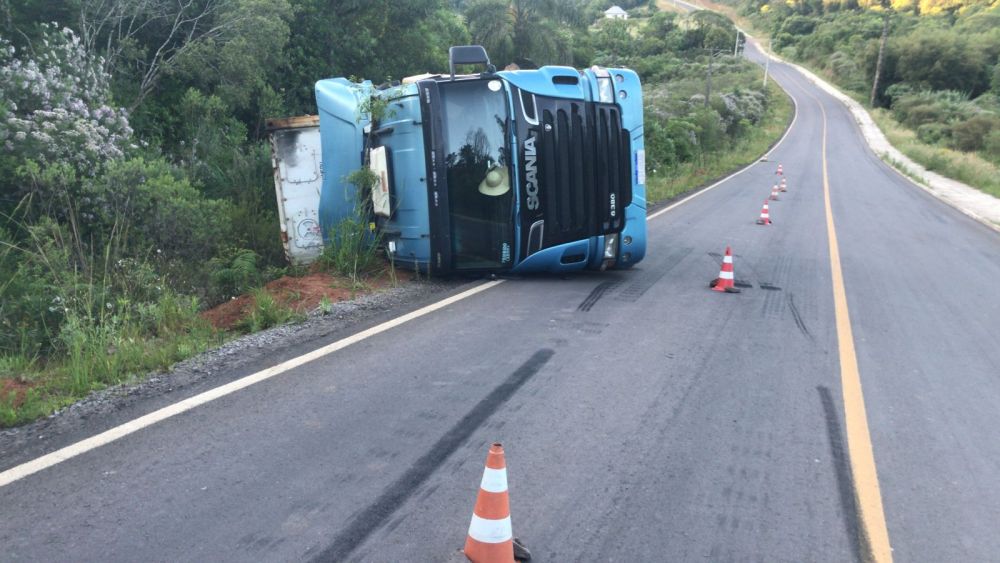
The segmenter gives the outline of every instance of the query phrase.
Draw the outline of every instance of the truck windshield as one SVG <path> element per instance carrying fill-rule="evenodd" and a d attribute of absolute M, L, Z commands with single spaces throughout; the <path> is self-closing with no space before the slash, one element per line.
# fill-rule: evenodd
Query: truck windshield
<path fill-rule="evenodd" d="M 506 97 L 498 79 L 440 83 L 450 219 L 453 263 L 454 269 L 475 269 L 511 267 L 513 240 L 513 184 L 509 158 L 507 126 L 508 114 Z"/>

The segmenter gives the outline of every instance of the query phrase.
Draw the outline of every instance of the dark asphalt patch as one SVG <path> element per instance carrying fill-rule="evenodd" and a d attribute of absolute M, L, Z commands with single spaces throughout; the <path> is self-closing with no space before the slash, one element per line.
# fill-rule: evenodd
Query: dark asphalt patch
<path fill-rule="evenodd" d="M 371 504 L 356 515 L 351 523 L 336 536 L 330 546 L 316 556 L 313 562 L 343 561 L 375 531 L 380 528 L 447 459 L 464 442 L 492 415 L 502 406 L 534 375 L 550 360 L 554 353 L 552 349 L 540 349 L 455 424 L 421 457 L 401 476 L 394 482 Z"/>
<path fill-rule="evenodd" d="M 781 291 L 782 289 L 781 287 L 765 282 L 761 282 L 759 285 L 760 288 L 765 290 L 776 291 Z"/>
<path fill-rule="evenodd" d="M 858 518 L 857 507 L 854 492 L 854 486 L 847 456 L 844 450 L 844 439 L 840 421 L 829 388 L 824 386 L 816 386 L 818 391 L 824 412 L 827 432 L 841 508 L 843 520 L 846 532 L 852 543 L 859 550 L 852 553 L 854 561 L 862 561 L 861 552 L 862 548 L 857 524 Z"/>

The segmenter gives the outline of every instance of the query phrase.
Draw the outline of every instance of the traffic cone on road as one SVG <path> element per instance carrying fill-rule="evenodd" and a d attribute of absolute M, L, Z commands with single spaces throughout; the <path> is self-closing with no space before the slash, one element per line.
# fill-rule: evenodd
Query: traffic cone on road
<path fill-rule="evenodd" d="M 776 173 L 777 175 L 782 176 L 783 174 L 783 168 L 781 164 L 779 162 L 778 167 Z"/>
<path fill-rule="evenodd" d="M 780 183 L 780 191 L 783 192 L 787 192 L 787 185 L 786 180 L 783 176 Z"/>
<path fill-rule="evenodd" d="M 778 199 L 779 191 L 779 187 L 776 183 L 772 188 L 772 190 L 770 196 L 770 200 L 775 200 L 776 202 L 779 198 Z"/>
<path fill-rule="evenodd" d="M 759 219 L 757 220 L 757 224 L 762 225 L 771 225 L 772 223 L 769 216 L 769 207 L 768 202 L 769 201 L 765 200 Z"/>
<path fill-rule="evenodd" d="M 506 468 L 503 449 L 500 443 L 494 443 L 489 450 L 479 492 L 477 498 L 464 549 L 465 556 L 474 563 L 514 563 L 514 546 L 510 515 Z"/>
<path fill-rule="evenodd" d="M 720 272 L 719 277 L 715 279 L 711 285 L 712 290 L 721 292 L 736 293 L 740 293 L 739 289 L 735 288 L 734 281 L 733 259 L 732 255 L 731 248 L 727 245 Z"/>

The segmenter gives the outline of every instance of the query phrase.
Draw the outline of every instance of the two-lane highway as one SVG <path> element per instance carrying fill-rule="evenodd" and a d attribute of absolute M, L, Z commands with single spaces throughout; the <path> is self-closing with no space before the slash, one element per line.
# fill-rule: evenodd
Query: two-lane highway
<path fill-rule="evenodd" d="M 869 153 L 846 109 L 785 65 L 771 63 L 770 73 L 797 101 L 797 118 L 786 139 L 761 163 L 651 220 L 648 258 L 633 271 L 507 281 L 352 343 L 0 487 L 0 543 L 3 560 L 153 561 L 302 560 L 430 561 L 459 560 L 489 442 L 505 443 L 514 530 L 539 561 L 851 561 L 879 543 L 861 509 L 878 493 L 888 539 L 899 561 L 990 561 L 999 552 L 1000 446 L 996 431 L 1000 396 L 1000 296 L 991 286 L 1000 276 L 1000 237 L 909 184 Z M 850 433 L 853 414 L 844 399 L 845 345 L 854 347 L 868 432 Z M 739 295 L 710 292 L 726 244 L 733 246 Z M 770 206 L 774 226 L 754 223 L 781 162 L 790 188 Z M 869 441 L 878 478 L 877 490 L 856 481 L 863 464 L 858 441 Z M 835 226 L 840 259 L 831 260 L 829 217 Z M 843 299 L 835 298 L 837 265 L 842 268 Z M 849 313 L 850 341 L 836 322 Z"/>

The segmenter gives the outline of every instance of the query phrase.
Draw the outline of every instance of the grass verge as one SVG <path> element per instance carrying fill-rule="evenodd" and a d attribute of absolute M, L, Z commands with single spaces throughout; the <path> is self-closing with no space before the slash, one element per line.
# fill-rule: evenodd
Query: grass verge
<path fill-rule="evenodd" d="M 0 351 L 0 428 L 16 426 L 48 415 L 96 391 L 117 385 L 139 382 L 149 374 L 166 370 L 176 363 L 216 347 L 237 336 L 304 319 L 306 311 L 315 307 L 332 310 L 333 300 L 349 299 L 397 282 L 391 264 L 366 245 L 355 245 L 351 248 L 338 247 L 337 262 L 317 265 L 331 268 L 331 273 L 308 273 L 304 271 L 297 276 L 285 276 L 204 312 L 197 299 L 165 290 L 152 301 L 130 303 L 128 298 L 121 297 L 95 308 L 90 297 L 85 307 L 65 308 L 65 315 L 54 329 L 54 343 L 43 351 L 26 345 L 14 350 Z M 234 321 L 228 324 L 217 323 L 220 314 Z M 362 228 L 352 224 L 350 231 L 360 235 Z M 240 306 L 235 314 L 227 311 L 233 304 Z M 87 293 L 104 294 L 91 289 Z"/>
<path fill-rule="evenodd" d="M 647 200 L 651 204 L 673 198 L 749 164 L 760 158 L 769 148 L 781 138 L 788 126 L 794 110 L 790 99 L 773 80 L 768 86 L 769 94 L 772 101 L 761 124 L 753 129 L 749 135 L 741 139 L 728 151 L 709 155 L 702 161 L 694 161 L 683 163 L 669 173 L 651 174 L 647 177 Z"/>
<path fill-rule="evenodd" d="M 68 319 L 60 330 L 61 354 L 47 358 L 30 358 L 23 355 L 7 355 L 0 358 L 0 428 L 18 425 L 49 414 L 95 391 L 111 386 L 137 380 L 148 373 L 166 369 L 175 363 L 223 343 L 225 335 L 215 330 L 198 315 L 198 306 L 195 300 L 168 294 L 146 309 L 143 318 L 116 319 L 99 324 L 90 319 L 74 316 Z"/>
<path fill-rule="evenodd" d="M 890 143 L 907 156 L 927 169 L 962 182 L 996 197 L 1000 197 L 1000 168 L 974 153 L 967 153 L 921 142 L 914 131 L 906 128 L 894 120 L 888 112 L 882 109 L 869 110 L 876 123 L 886 136 Z"/>

